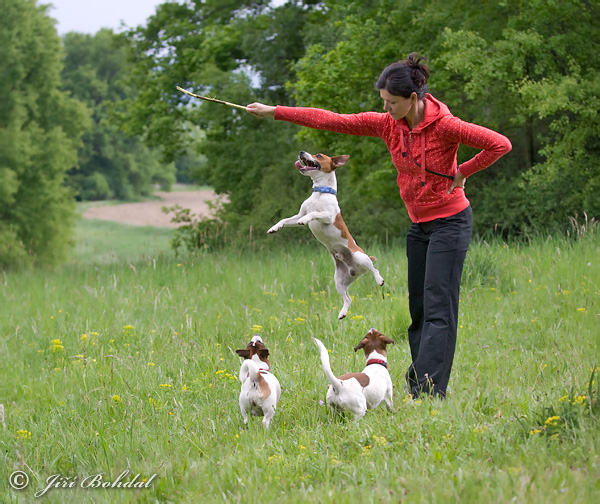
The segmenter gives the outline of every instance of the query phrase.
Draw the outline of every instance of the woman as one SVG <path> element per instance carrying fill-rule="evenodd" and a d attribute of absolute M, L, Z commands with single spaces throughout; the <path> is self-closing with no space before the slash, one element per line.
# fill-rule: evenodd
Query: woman
<path fill-rule="evenodd" d="M 347 134 L 379 137 L 386 143 L 398 173 L 397 182 L 412 223 L 407 240 L 409 307 L 412 321 L 408 331 L 412 362 L 406 374 L 407 386 L 414 398 L 423 392 L 445 398 L 455 350 L 461 274 L 472 231 L 472 210 L 464 192 L 465 178 L 489 166 L 512 149 L 510 141 L 504 136 L 486 128 L 466 122 L 452 115 L 447 106 L 428 93 L 426 86 L 430 71 L 422 62 L 424 58 L 411 53 L 408 58 L 390 65 L 383 70 L 376 84 L 381 96 L 385 113 L 369 112 L 354 114 L 338 114 L 322 109 L 275 106 L 254 103 L 247 106 L 247 111 L 258 117 L 272 117 L 308 127 Z M 456 156 L 460 143 L 481 150 L 473 158 L 457 167 Z"/>

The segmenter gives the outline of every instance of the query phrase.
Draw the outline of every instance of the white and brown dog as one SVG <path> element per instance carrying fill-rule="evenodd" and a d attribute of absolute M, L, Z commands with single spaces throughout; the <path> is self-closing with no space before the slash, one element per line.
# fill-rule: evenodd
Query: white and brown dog
<path fill-rule="evenodd" d="M 331 157 L 321 154 L 313 156 L 307 152 L 301 151 L 295 165 L 302 175 L 310 176 L 313 181 L 312 195 L 304 201 L 297 215 L 283 219 L 269 229 L 267 233 L 274 233 L 287 226 L 308 225 L 314 235 L 329 251 L 335 264 L 335 273 L 334 277 L 336 288 L 343 299 L 343 306 L 338 316 L 339 320 L 344 318 L 352 301 L 348 292 L 349 285 L 366 272 L 371 272 L 379 286 L 384 285 L 384 280 L 377 269 L 373 266 L 372 257 L 368 256 L 356 243 L 350 234 L 346 225 L 342 218 L 337 198 L 337 184 L 335 170 L 346 163 L 350 156 L 346 155 Z"/>
<path fill-rule="evenodd" d="M 239 403 L 244 422 L 244 424 L 248 424 L 248 415 L 263 416 L 263 427 L 268 428 L 273 417 L 281 394 L 281 388 L 278 379 L 270 372 L 269 351 L 265 346 L 262 339 L 259 335 L 254 335 L 250 342 L 245 349 L 239 349 L 235 352 L 244 359 L 239 374 L 239 378 L 242 383 L 239 399 Z"/>
<path fill-rule="evenodd" d="M 390 412 L 393 408 L 393 386 L 388 370 L 386 345 L 396 343 L 372 327 L 353 350 L 357 351 L 363 348 L 366 359 L 366 365 L 361 373 L 348 373 L 336 378 L 331 369 L 328 351 L 319 339 L 314 338 L 315 342 L 320 350 L 320 355 L 323 369 L 330 384 L 327 391 L 326 400 L 330 406 L 344 410 L 348 410 L 354 414 L 356 420 L 360 420 L 365 414 L 367 410 L 376 408 L 383 400 Z"/>

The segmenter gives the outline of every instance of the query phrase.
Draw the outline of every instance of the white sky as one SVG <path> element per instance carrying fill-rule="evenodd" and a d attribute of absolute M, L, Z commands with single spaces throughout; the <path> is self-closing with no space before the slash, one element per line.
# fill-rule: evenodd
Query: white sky
<path fill-rule="evenodd" d="M 56 27 L 59 35 L 63 35 L 68 32 L 75 31 L 82 33 L 94 34 L 102 28 L 110 28 L 119 33 L 122 20 L 128 29 L 145 24 L 148 17 L 155 13 L 156 6 L 167 0 L 38 0 L 39 5 L 52 4 L 47 11 L 50 16 L 57 20 Z"/>
<path fill-rule="evenodd" d="M 38 4 L 43 5 L 48 4 L 52 5 L 47 11 L 50 16 L 57 20 L 56 28 L 60 36 L 71 31 L 83 33 L 94 34 L 102 28 L 111 28 L 116 32 L 121 32 L 121 21 L 129 28 L 145 25 L 148 18 L 156 12 L 156 6 L 168 0 L 38 0 Z M 276 6 L 283 4 L 286 0 L 274 0 L 271 5 Z"/>

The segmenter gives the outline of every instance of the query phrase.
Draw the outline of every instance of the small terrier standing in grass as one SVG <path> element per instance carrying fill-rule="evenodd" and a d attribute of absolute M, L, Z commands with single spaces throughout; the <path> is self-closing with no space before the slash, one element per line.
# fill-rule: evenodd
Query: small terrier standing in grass
<path fill-rule="evenodd" d="M 263 427 L 268 428 L 273 417 L 281 394 L 281 388 L 278 379 L 270 372 L 269 351 L 265 346 L 262 338 L 258 335 L 254 335 L 245 349 L 239 349 L 235 351 L 239 356 L 244 358 L 239 374 L 239 378 L 242 383 L 239 399 L 239 403 L 244 422 L 244 424 L 248 424 L 248 416 L 263 416 Z"/>
<path fill-rule="evenodd" d="M 313 184 L 312 195 L 304 201 L 298 214 L 281 220 L 269 229 L 267 233 L 274 233 L 287 226 L 308 225 L 316 239 L 328 248 L 335 265 L 335 273 L 334 278 L 337 291 L 343 297 L 343 306 L 338 315 L 338 319 L 343 319 L 347 314 L 350 305 L 352 301 L 348 291 L 349 286 L 359 277 L 365 273 L 370 272 L 380 286 L 384 284 L 384 280 L 371 261 L 375 258 L 364 253 L 350 234 L 341 214 L 337 198 L 337 184 L 335 170 L 346 163 L 350 156 L 344 155 L 330 157 L 323 154 L 312 155 L 301 150 L 295 165 L 301 174 L 312 178 Z"/>
<path fill-rule="evenodd" d="M 367 364 L 361 373 L 349 373 L 336 377 L 331 370 L 328 351 L 320 340 L 314 337 L 314 340 L 319 349 L 323 369 L 330 384 L 327 393 L 326 400 L 328 405 L 344 410 L 348 410 L 354 414 L 356 420 L 360 420 L 365 414 L 367 410 L 376 408 L 383 400 L 389 411 L 393 411 L 393 385 L 388 371 L 387 354 L 386 348 L 389 343 L 394 345 L 395 341 L 387 337 L 372 327 L 353 350 L 363 349 Z"/>

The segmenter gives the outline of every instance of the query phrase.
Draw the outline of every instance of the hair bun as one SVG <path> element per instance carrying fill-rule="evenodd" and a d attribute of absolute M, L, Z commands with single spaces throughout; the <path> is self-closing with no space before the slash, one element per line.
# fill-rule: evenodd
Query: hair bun
<path fill-rule="evenodd" d="M 420 55 L 415 52 L 411 52 L 407 58 L 402 61 L 403 64 L 411 69 L 411 75 L 415 84 L 419 87 L 424 87 L 428 81 L 429 75 L 429 69 L 427 65 L 421 63 L 422 61 L 427 63 L 428 59 L 424 56 Z"/>

